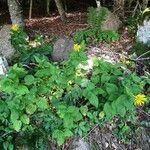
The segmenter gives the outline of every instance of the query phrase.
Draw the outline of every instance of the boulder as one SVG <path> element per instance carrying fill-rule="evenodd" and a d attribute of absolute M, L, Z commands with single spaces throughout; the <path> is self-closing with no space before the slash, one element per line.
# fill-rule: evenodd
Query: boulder
<path fill-rule="evenodd" d="M 141 19 L 140 17 L 140 22 L 138 26 L 137 35 L 137 41 L 147 45 L 150 47 L 150 9 L 146 9 L 143 13 Z"/>
<path fill-rule="evenodd" d="M 90 150 L 90 149 L 89 145 L 85 139 L 78 138 L 74 138 L 72 143 L 70 145 L 68 149 L 71 150 Z"/>
<path fill-rule="evenodd" d="M 0 54 L 8 59 L 12 59 L 11 58 L 13 55 L 15 51 L 12 45 L 11 46 L 10 37 L 10 27 L 12 26 L 8 25 L 5 25 L 1 28 L 0 33 Z"/>
<path fill-rule="evenodd" d="M 52 51 L 51 57 L 53 61 L 60 61 L 58 62 L 68 59 L 69 55 L 69 52 L 72 50 L 73 46 L 73 42 L 74 44 L 73 40 L 66 37 L 62 37 L 58 39 L 54 44 L 53 53 Z"/>
<path fill-rule="evenodd" d="M 107 11 L 107 15 L 105 20 L 102 24 L 101 30 L 102 29 L 103 30 L 107 30 L 118 31 L 118 30 L 121 25 L 121 20 L 120 22 L 119 17 L 108 10 Z"/>

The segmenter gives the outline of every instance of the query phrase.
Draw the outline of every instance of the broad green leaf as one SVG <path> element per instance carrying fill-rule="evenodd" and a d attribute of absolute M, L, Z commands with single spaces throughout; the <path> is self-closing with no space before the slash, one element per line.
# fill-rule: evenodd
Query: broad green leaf
<path fill-rule="evenodd" d="M 56 139 L 57 142 L 60 147 L 63 143 L 64 144 L 65 139 L 64 132 L 61 130 L 57 129 L 53 131 L 55 132 L 52 133 L 52 136 L 55 140 Z"/>
<path fill-rule="evenodd" d="M 106 74 L 103 74 L 101 77 L 101 83 L 105 83 L 109 81 L 110 79 L 110 75 Z"/>
<path fill-rule="evenodd" d="M 110 103 L 105 103 L 104 107 L 104 111 L 106 115 L 107 120 L 108 119 L 112 119 L 114 117 L 115 113 L 116 113 L 114 108 L 112 107 Z"/>
<path fill-rule="evenodd" d="M 65 129 L 64 132 L 65 137 L 69 137 L 73 135 L 73 134 L 69 129 Z"/>
<path fill-rule="evenodd" d="M 25 114 L 21 116 L 20 120 L 25 124 L 29 124 L 30 120 L 28 116 Z"/>
<path fill-rule="evenodd" d="M 108 94 L 112 94 L 118 92 L 118 88 L 115 84 L 109 83 L 107 83 L 106 86 L 106 92 L 107 90 Z"/>
<path fill-rule="evenodd" d="M 35 79 L 33 75 L 29 75 L 25 76 L 24 80 L 26 85 L 32 85 L 34 83 Z"/>
<path fill-rule="evenodd" d="M 15 91 L 18 95 L 23 95 L 29 93 L 29 91 L 27 87 L 23 85 L 19 85 Z"/>
<path fill-rule="evenodd" d="M 99 103 L 99 101 L 96 95 L 91 93 L 90 97 L 89 98 L 89 102 L 94 106 L 97 108 Z"/>
<path fill-rule="evenodd" d="M 29 104 L 28 106 L 27 104 L 26 111 L 27 113 L 31 115 L 32 114 L 36 111 L 37 107 L 37 106 L 33 104 Z"/>
<path fill-rule="evenodd" d="M 11 114 L 10 118 L 12 123 L 17 122 L 15 121 L 19 118 L 19 114 L 16 110 L 13 110 L 12 112 L 11 110 Z"/>
<path fill-rule="evenodd" d="M 43 98 L 39 98 L 37 103 L 36 103 L 39 109 L 44 110 L 48 108 L 48 104 L 47 99 Z"/>
<path fill-rule="evenodd" d="M 72 129 L 74 126 L 74 124 L 72 116 L 69 116 L 69 114 L 67 115 L 65 115 L 63 120 L 64 122 L 64 127 L 70 129 Z"/>
<path fill-rule="evenodd" d="M 17 121 L 13 122 L 13 126 L 14 128 L 17 132 L 21 129 L 22 123 L 20 120 L 15 120 Z"/>

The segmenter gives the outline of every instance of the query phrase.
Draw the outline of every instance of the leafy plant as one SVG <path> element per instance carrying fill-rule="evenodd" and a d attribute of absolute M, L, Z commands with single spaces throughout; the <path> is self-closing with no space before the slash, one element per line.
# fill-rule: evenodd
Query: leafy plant
<path fill-rule="evenodd" d="M 103 22 L 104 22 L 107 15 L 107 9 L 104 7 L 103 7 L 99 10 L 95 9 L 97 8 L 90 7 L 88 10 L 87 17 L 88 15 L 87 23 L 88 21 L 89 26 L 90 27 L 84 30 L 80 31 L 79 31 L 75 34 L 74 41 L 78 43 L 81 43 L 79 42 L 84 40 L 87 43 L 96 43 L 100 41 L 104 41 L 109 42 L 117 40 L 119 37 L 119 36 L 116 32 L 107 30 L 108 31 L 104 31 L 101 29 Z"/>
<path fill-rule="evenodd" d="M 87 57 L 84 51 L 85 47 L 85 42 L 83 41 L 80 45 L 76 43 L 70 54 L 70 58 L 60 63 L 51 62 L 45 57 L 40 57 L 35 54 L 32 58 L 35 64 L 32 70 L 23 67 L 22 63 L 18 63 L 12 66 L 6 76 L 1 76 L 0 85 L 1 96 L 0 103 L 0 147 L 2 149 L 16 149 L 19 145 L 26 144 L 37 149 L 45 149 L 46 140 L 51 138 L 57 141 L 58 145 L 62 145 L 68 138 L 76 134 L 82 136 L 86 134 L 90 129 L 91 126 L 95 124 L 101 124 L 111 120 L 117 115 L 123 122 L 130 121 L 134 123 L 136 120 L 136 114 L 135 97 L 141 93 L 144 93 L 144 86 L 150 81 L 145 77 L 144 79 L 131 72 L 126 72 L 120 64 L 112 64 L 103 60 L 95 58 L 93 60 L 93 68 L 91 73 L 89 74 L 85 66 L 88 66 Z M 136 98 L 136 100 L 142 100 L 143 105 L 143 99 Z M 144 99 L 149 97 L 144 95 Z M 33 136 L 38 138 L 32 138 Z"/>
<path fill-rule="evenodd" d="M 50 54 L 52 50 L 52 46 L 46 43 L 43 36 L 42 35 L 38 36 L 37 35 L 33 41 L 30 41 L 28 35 L 24 32 L 22 28 L 16 25 L 15 24 L 16 28 L 15 30 L 12 26 L 11 33 L 11 43 L 15 49 L 19 54 L 18 59 L 19 57 L 19 61 L 24 63 L 26 64 L 30 62 L 33 62 L 34 60 L 33 56 L 35 56 L 35 55 L 39 57 L 50 55 Z"/>

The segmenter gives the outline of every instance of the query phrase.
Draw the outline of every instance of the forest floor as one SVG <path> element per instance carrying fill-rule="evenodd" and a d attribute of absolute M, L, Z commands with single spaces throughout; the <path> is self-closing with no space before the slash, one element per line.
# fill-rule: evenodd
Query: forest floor
<path fill-rule="evenodd" d="M 86 28 L 88 24 L 87 23 L 87 19 L 86 14 L 85 12 L 75 11 L 77 12 L 73 11 L 75 12 L 67 13 L 67 22 L 63 23 L 58 15 L 54 13 L 50 16 L 44 17 L 42 16 L 34 17 L 30 20 L 26 18 L 25 17 L 26 29 L 30 37 L 34 37 L 36 34 L 40 34 L 44 35 L 48 37 L 50 41 L 57 37 L 66 35 L 67 36 L 72 36 L 75 31 L 81 29 Z M 131 36 L 128 31 L 127 28 L 123 28 L 120 32 L 120 39 L 117 41 L 110 44 L 106 43 L 99 43 L 96 45 L 92 45 L 93 50 L 87 52 L 92 53 L 89 55 L 97 55 L 101 54 L 100 50 L 107 52 L 109 52 L 108 51 L 122 54 L 123 53 L 127 53 L 129 50 L 135 38 Z M 121 141 L 117 141 L 112 135 L 112 131 L 107 129 L 103 131 L 97 127 L 93 130 L 92 131 L 88 136 L 90 140 L 93 139 L 91 140 L 100 141 L 98 142 L 104 141 L 98 146 L 102 148 L 105 143 L 108 148 L 124 150 L 122 149 L 130 149 L 135 150 L 133 149 L 138 149 L 138 143 L 135 143 L 136 135 L 135 136 L 133 132 L 133 138 L 130 144 L 121 145 Z M 10 20 L 9 17 L 8 12 L 0 12 L 0 26 L 2 26 L 5 24 L 10 24 Z M 144 135 L 139 135 L 141 136 L 140 140 L 139 139 L 140 144 L 144 144 L 144 142 L 146 142 L 143 136 L 146 136 Z M 113 144 L 108 146 L 107 145 L 107 144 Z M 97 53 L 96 54 L 97 49 L 99 52 Z M 142 142 L 141 138 L 143 138 Z M 97 139 L 101 139 L 101 141 L 99 140 Z M 147 131 L 142 132 L 143 133 Z M 112 141 L 107 141 L 110 140 Z"/>

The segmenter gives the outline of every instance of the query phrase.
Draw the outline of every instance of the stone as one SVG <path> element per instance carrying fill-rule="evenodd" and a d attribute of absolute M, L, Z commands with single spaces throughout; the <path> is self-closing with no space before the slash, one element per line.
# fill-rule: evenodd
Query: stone
<path fill-rule="evenodd" d="M 143 11 L 139 20 L 138 28 L 137 33 L 137 41 L 148 46 L 149 48 L 150 46 L 150 8 L 148 8 Z"/>
<path fill-rule="evenodd" d="M 70 51 L 73 49 L 73 42 L 74 44 L 73 40 L 66 37 L 62 37 L 58 39 L 54 44 L 53 53 L 52 51 L 51 57 L 53 61 L 57 61 L 60 62 L 68 59 Z"/>
<path fill-rule="evenodd" d="M 121 20 L 120 22 L 119 17 L 108 10 L 107 11 L 107 15 L 105 20 L 102 24 L 101 30 L 102 29 L 103 30 L 107 30 L 118 31 L 118 29 L 119 29 L 121 25 Z"/>
<path fill-rule="evenodd" d="M 7 60 L 3 57 L 0 56 L 0 75 L 5 75 L 6 74 L 8 69 L 8 65 Z"/>
<path fill-rule="evenodd" d="M 10 27 L 12 26 L 8 25 L 5 25 L 1 28 L 0 33 L 0 54 L 5 57 L 7 58 L 5 59 L 11 59 L 11 58 L 13 55 L 15 51 L 12 45 L 11 46 L 10 37 Z"/>
<path fill-rule="evenodd" d="M 138 25 L 137 36 L 137 40 L 142 43 L 145 44 L 147 44 L 150 48 L 150 20 L 144 20 L 142 24 L 143 25 Z"/>
<path fill-rule="evenodd" d="M 69 148 L 69 150 L 90 150 L 89 144 L 84 140 L 86 139 L 77 138 L 79 139 L 75 138 L 74 139 L 72 143 Z"/>

